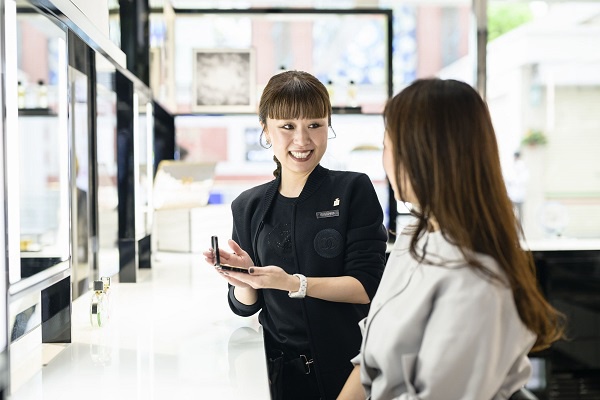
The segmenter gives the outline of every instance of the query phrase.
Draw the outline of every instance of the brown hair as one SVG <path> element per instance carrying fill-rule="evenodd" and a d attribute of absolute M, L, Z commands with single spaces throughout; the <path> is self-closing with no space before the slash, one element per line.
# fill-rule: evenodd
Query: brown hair
<path fill-rule="evenodd" d="M 314 76 L 306 72 L 293 70 L 279 73 L 271 77 L 264 89 L 260 100 L 258 112 L 259 121 L 265 126 L 268 118 L 277 119 L 328 118 L 328 125 L 331 125 L 331 119 L 332 109 L 328 92 L 324 85 Z M 279 161 L 274 157 L 277 167 L 273 175 L 279 176 L 281 168 Z"/>
<path fill-rule="evenodd" d="M 427 79 L 416 81 L 387 102 L 384 112 L 385 127 L 391 141 L 398 188 L 403 193 L 401 171 L 407 175 L 421 209 L 414 211 L 417 222 L 411 241 L 410 252 L 416 258 L 426 256 L 417 252 L 417 242 L 428 228 L 428 217 L 434 216 L 445 238 L 459 247 L 470 266 L 488 277 L 503 282 L 507 281 L 477 261 L 473 251 L 493 257 L 505 274 L 512 291 L 517 309 L 522 321 L 538 337 L 533 350 L 541 350 L 563 336 L 564 317 L 545 300 L 538 287 L 531 253 L 522 249 L 519 240 L 521 229 L 508 196 L 502 174 L 495 134 L 487 106 L 475 90 L 467 84 L 453 80 Z"/>

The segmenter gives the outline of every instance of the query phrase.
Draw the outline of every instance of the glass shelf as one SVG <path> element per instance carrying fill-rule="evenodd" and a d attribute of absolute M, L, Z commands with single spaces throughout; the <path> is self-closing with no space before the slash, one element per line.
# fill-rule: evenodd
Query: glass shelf
<path fill-rule="evenodd" d="M 59 115 L 54 111 L 49 108 L 19 108 L 18 113 L 19 116 L 37 116 L 46 117 L 44 116 L 55 117 Z"/>
<path fill-rule="evenodd" d="M 8 165 L 19 171 L 18 198 L 20 242 L 20 277 L 11 275 L 11 282 L 32 277 L 70 259 L 69 156 L 69 139 L 67 102 L 68 98 L 66 30 L 60 23 L 19 1 L 16 26 L 17 34 L 16 44 L 18 53 L 17 64 L 19 108 L 17 112 L 18 144 L 18 165 Z"/>

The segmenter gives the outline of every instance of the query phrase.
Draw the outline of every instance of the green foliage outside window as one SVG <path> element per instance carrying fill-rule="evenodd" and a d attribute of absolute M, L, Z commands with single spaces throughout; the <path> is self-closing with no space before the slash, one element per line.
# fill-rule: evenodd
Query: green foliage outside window
<path fill-rule="evenodd" d="M 522 145 L 529 146 L 534 146 L 543 145 L 547 144 L 547 138 L 545 134 L 540 130 L 530 129 L 526 134 L 521 141 Z"/>
<path fill-rule="evenodd" d="M 524 3 L 509 2 L 507 3 L 496 3 L 490 2 L 488 6 L 488 41 L 491 41 L 513 29 L 532 20 L 533 19 L 533 15 L 528 4 Z"/>

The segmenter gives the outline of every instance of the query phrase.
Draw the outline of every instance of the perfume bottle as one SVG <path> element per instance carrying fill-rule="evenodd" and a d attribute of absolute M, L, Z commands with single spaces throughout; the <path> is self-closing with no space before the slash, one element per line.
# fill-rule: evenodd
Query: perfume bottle
<path fill-rule="evenodd" d="M 105 300 L 105 308 L 107 320 L 110 320 L 111 310 L 111 295 L 112 289 L 110 288 L 111 284 L 111 278 L 109 277 L 101 277 L 101 281 L 103 282 L 103 289 Z"/>
<path fill-rule="evenodd" d="M 333 106 L 335 103 L 335 88 L 332 80 L 328 80 L 326 86 L 327 91 L 329 95 L 330 101 L 330 102 Z"/>
<path fill-rule="evenodd" d="M 48 108 L 48 89 L 43 80 L 39 80 L 38 82 L 37 93 L 37 107 L 40 108 Z"/>
<path fill-rule="evenodd" d="M 26 89 L 22 82 L 18 80 L 18 108 L 21 109 L 25 108 L 26 102 Z"/>
<path fill-rule="evenodd" d="M 110 288 L 111 282 L 111 278 L 109 277 L 101 277 L 101 281 L 103 282 L 103 290 L 108 297 L 108 295 Z"/>
<path fill-rule="evenodd" d="M 356 107 L 358 106 L 357 97 L 357 87 L 354 80 L 350 80 L 347 89 L 347 96 L 348 106 L 351 107 Z"/>
<path fill-rule="evenodd" d="M 93 282 L 93 291 L 91 299 L 90 310 L 90 322 L 93 327 L 102 327 L 107 323 L 108 319 L 108 312 L 106 302 L 106 298 L 104 290 L 104 284 L 102 280 L 98 280 Z"/>

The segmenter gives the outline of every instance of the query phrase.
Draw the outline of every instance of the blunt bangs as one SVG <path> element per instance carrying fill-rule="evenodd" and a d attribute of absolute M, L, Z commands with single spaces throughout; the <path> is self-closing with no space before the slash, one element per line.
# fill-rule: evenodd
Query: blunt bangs
<path fill-rule="evenodd" d="M 330 118 L 332 111 L 327 93 L 321 90 L 307 82 L 302 82 L 295 80 L 293 84 L 284 86 L 274 94 L 267 113 L 268 118 L 275 119 L 295 119 Z"/>

